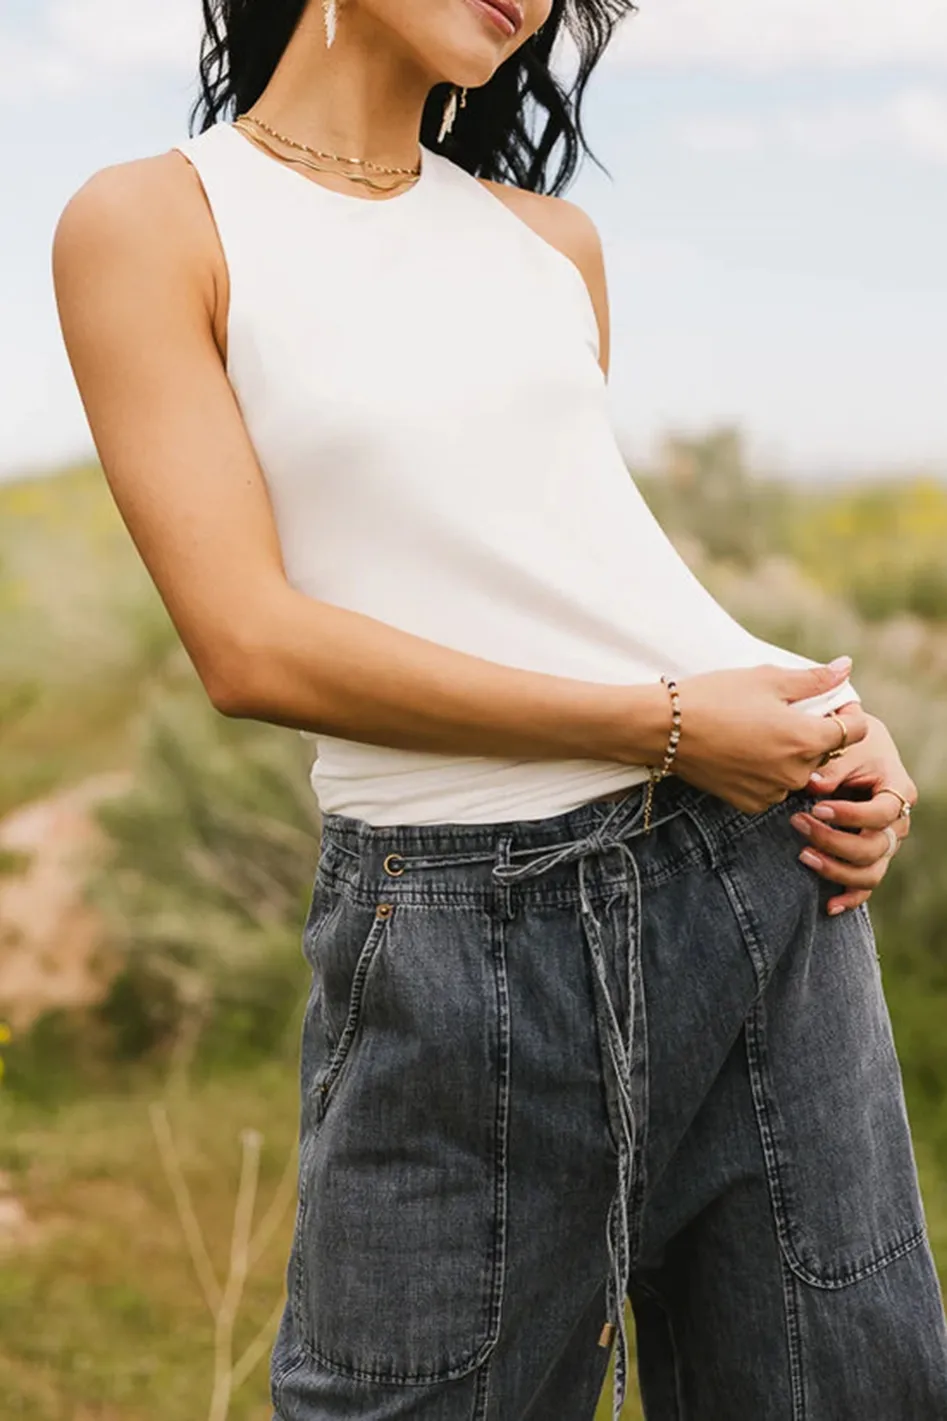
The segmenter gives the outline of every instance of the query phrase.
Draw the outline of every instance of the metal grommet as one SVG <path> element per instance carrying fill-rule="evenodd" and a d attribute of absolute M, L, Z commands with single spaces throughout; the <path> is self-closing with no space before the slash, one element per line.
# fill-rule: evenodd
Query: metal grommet
<path fill-rule="evenodd" d="M 395 854 L 390 854 L 385 859 L 383 865 L 384 870 L 389 876 L 396 877 L 401 876 L 405 872 L 404 861 L 401 855 Z"/>
<path fill-rule="evenodd" d="M 376 917 L 380 919 L 386 919 L 390 918 L 393 912 L 393 904 L 385 902 L 377 905 L 376 910 Z"/>

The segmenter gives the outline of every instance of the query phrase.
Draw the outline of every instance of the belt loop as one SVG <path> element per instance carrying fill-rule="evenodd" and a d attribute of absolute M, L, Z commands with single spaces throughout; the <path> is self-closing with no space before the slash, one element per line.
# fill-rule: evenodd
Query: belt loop
<path fill-rule="evenodd" d="M 716 872 L 720 866 L 721 860 L 721 853 L 713 833 L 704 822 L 701 812 L 701 805 L 685 805 L 685 812 L 705 849 L 711 870 Z"/>
<path fill-rule="evenodd" d="M 497 895 L 497 904 L 501 915 L 505 921 L 512 921 L 515 916 L 512 893 L 512 884 L 505 881 L 501 875 L 495 875 L 494 879 Z M 511 836 L 503 836 L 498 840 L 496 867 L 509 867 L 511 863 L 511 854 L 513 841 Z"/>

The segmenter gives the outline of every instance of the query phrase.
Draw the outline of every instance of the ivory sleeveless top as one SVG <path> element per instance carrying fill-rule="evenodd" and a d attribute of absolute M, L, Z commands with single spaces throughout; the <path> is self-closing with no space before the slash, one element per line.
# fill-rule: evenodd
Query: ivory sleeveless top
<path fill-rule="evenodd" d="M 749 635 L 697 581 L 651 514 L 627 469 L 611 424 L 594 307 L 580 270 L 477 180 L 442 155 L 423 146 L 421 179 L 399 196 L 375 201 L 330 190 L 258 149 L 228 122 L 177 146 L 196 169 L 216 224 L 230 279 L 228 375 L 267 482 L 288 579 L 302 593 L 462 651 L 513 667 L 601 683 L 628 684 L 764 663 L 803 667 L 813 663 Z M 503 821 L 550 816 L 648 777 L 646 768 L 605 761 L 539 761 L 415 752 L 319 736 L 310 777 L 322 808 L 376 824 Z M 820 714 L 856 697 L 849 685 L 802 705 Z"/>

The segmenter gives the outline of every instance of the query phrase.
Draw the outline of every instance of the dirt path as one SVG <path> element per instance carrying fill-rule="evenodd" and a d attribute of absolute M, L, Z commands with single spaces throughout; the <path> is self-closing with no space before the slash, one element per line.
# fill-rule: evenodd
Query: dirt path
<path fill-rule="evenodd" d="M 101 996 L 102 982 L 99 954 L 102 935 L 100 916 L 83 898 L 83 886 L 90 863 L 102 846 L 102 834 L 91 813 L 94 805 L 128 791 L 131 775 L 122 772 L 92 777 L 70 788 L 19 808 L 0 820 L 0 854 L 29 854 L 26 869 L 0 874 L 0 1018 L 7 1020 L 15 1033 L 25 1029 L 48 1009 L 88 1004 Z"/>

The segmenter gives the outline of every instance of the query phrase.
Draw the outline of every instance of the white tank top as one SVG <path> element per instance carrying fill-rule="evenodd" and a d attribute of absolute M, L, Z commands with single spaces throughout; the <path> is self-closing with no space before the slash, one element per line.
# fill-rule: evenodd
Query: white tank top
<path fill-rule="evenodd" d="M 517 668 L 602 683 L 629 684 L 765 663 L 807 667 L 812 662 L 753 637 L 729 616 L 692 574 L 650 512 L 629 474 L 611 425 L 594 308 L 580 270 L 465 170 L 425 146 L 420 181 L 399 196 L 377 201 L 329 190 L 258 149 L 228 122 L 178 146 L 197 170 L 216 223 L 230 278 L 228 374 L 270 491 L 288 580 L 298 591 L 464 652 Z M 494 822 L 550 816 L 648 777 L 646 768 L 605 761 L 538 761 L 425 753 L 374 746 L 318 735 L 311 779 L 322 809 L 374 823 Z M 846 686 L 803 707 L 821 713 L 855 697 Z"/>

